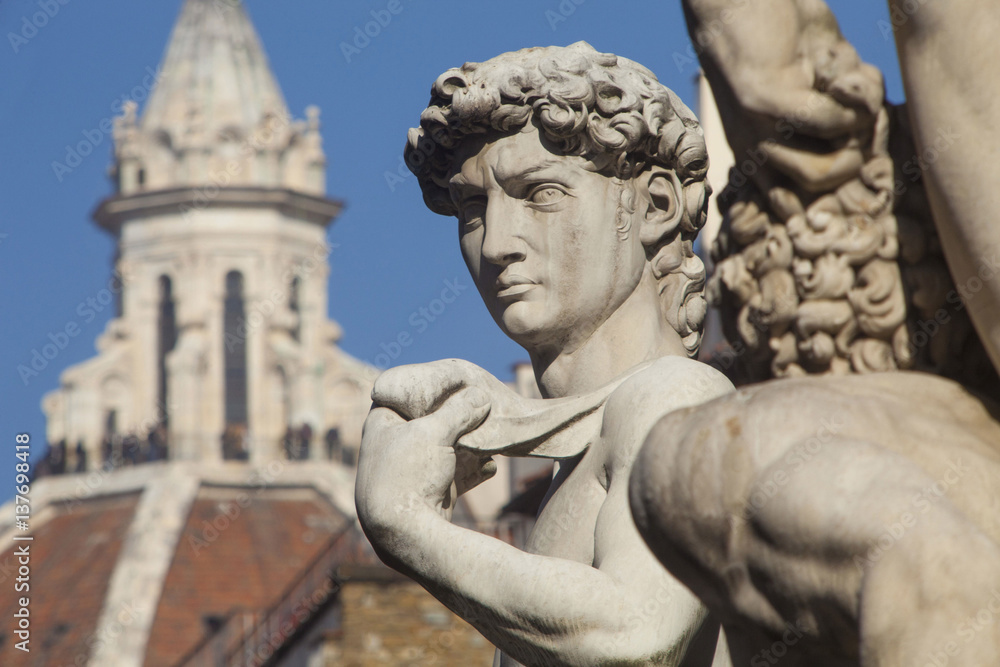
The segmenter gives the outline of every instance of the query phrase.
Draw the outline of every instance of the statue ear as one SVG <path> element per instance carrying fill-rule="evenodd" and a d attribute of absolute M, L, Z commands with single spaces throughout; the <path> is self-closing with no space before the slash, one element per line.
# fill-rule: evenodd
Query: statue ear
<path fill-rule="evenodd" d="M 645 210 L 640 231 L 640 240 L 644 246 L 652 246 L 675 231 L 681 220 L 683 213 L 681 202 L 681 186 L 673 171 L 655 166 L 640 176 L 639 184 L 643 194 L 643 204 Z"/>

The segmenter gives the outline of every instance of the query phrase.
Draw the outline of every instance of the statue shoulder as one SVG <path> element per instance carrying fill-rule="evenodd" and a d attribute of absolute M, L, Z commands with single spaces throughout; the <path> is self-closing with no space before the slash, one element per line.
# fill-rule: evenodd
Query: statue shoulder
<path fill-rule="evenodd" d="M 636 372 L 613 391 L 608 400 L 609 409 L 612 403 L 626 403 L 634 401 L 652 399 L 669 410 L 695 405 L 728 393 L 734 390 L 734 386 L 725 375 L 710 365 L 684 357 L 671 356 L 658 359 L 642 369 Z"/>
<path fill-rule="evenodd" d="M 663 416 L 676 410 L 699 405 L 734 391 L 734 387 L 727 377 L 709 365 L 683 357 L 664 357 L 633 374 L 611 393 L 605 406 L 602 433 L 602 438 L 614 467 L 629 467 L 648 433 Z"/>

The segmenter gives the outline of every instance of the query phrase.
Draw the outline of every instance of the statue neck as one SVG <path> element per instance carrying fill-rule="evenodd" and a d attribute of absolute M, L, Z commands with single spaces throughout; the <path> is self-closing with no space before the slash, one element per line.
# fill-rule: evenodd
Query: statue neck
<path fill-rule="evenodd" d="M 537 382 L 543 397 L 552 398 L 585 394 L 600 388 L 639 364 L 669 355 L 686 356 L 686 351 L 679 335 L 662 316 L 656 281 L 647 267 L 637 288 L 620 307 L 580 345 L 571 350 L 563 349 L 547 349 L 529 350 Z"/>

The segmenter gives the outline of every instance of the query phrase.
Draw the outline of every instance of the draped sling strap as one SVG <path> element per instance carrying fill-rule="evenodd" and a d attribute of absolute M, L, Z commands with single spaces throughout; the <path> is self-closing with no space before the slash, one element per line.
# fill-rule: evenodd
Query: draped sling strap
<path fill-rule="evenodd" d="M 524 398 L 480 367 L 462 360 L 450 359 L 428 364 L 401 366 L 385 372 L 375 383 L 372 395 L 375 406 L 390 408 L 408 420 L 419 418 L 435 411 L 448 397 L 467 387 L 476 387 L 488 395 L 491 402 L 491 411 L 483 424 L 459 438 L 457 446 L 483 456 L 502 455 L 517 457 L 571 458 L 585 451 L 600 434 L 605 402 L 612 392 L 631 376 L 647 367 L 650 363 L 641 364 L 595 391 L 579 396 L 551 399 Z"/>

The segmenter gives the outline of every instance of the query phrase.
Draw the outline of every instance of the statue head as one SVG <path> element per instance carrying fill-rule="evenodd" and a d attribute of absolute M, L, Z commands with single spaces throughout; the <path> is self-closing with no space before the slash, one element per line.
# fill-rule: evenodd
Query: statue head
<path fill-rule="evenodd" d="M 436 213 L 458 217 L 464 258 L 494 319 L 509 336 L 528 348 L 545 337 L 559 341 L 600 325 L 645 280 L 654 281 L 662 316 L 679 335 L 691 357 L 697 353 L 706 307 L 702 294 L 706 270 L 691 246 L 705 219 L 710 189 L 706 181 L 707 153 L 700 128 L 692 112 L 647 69 L 627 59 L 599 52 L 582 42 L 570 46 L 525 49 L 446 71 L 434 82 L 430 104 L 422 113 L 420 127 L 410 130 L 404 159 L 419 181 L 426 205 Z"/>

